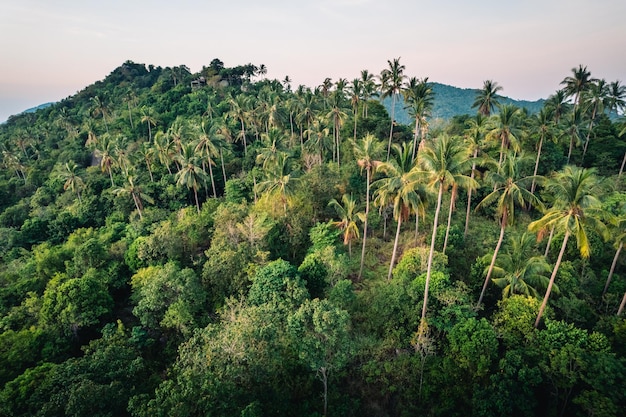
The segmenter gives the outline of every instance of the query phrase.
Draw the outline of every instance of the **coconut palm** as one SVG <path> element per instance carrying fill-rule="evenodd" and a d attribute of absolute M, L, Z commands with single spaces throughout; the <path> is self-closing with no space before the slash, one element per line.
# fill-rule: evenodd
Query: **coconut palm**
<path fill-rule="evenodd" d="M 517 152 L 522 148 L 520 146 L 522 131 L 519 127 L 520 123 L 520 110 L 517 106 L 507 104 L 499 106 L 499 111 L 493 120 L 494 127 L 487 135 L 487 139 L 500 143 L 498 170 L 501 169 L 506 153 L 505 151 L 510 148 Z"/>
<path fill-rule="evenodd" d="M 141 119 L 141 123 L 145 123 L 147 124 L 149 136 L 148 135 L 149 141 L 152 141 L 152 127 L 156 126 L 157 122 L 156 118 L 154 114 L 154 110 L 150 107 L 142 106 L 141 111 L 142 115 Z"/>
<path fill-rule="evenodd" d="M 246 136 L 245 121 L 248 116 L 250 100 L 244 94 L 240 94 L 234 97 L 230 95 L 227 97 L 227 101 L 230 107 L 228 112 L 225 114 L 229 117 L 237 121 L 240 125 L 240 131 L 238 138 L 243 142 L 244 148 L 244 155 L 247 155 L 247 143 Z"/>
<path fill-rule="evenodd" d="M 261 134 L 261 147 L 258 151 L 256 158 L 256 163 L 261 165 L 265 170 L 269 165 L 277 163 L 278 158 L 279 153 L 285 153 L 284 148 L 284 143 L 286 140 L 286 136 L 284 130 L 273 127 L 266 133 Z"/>
<path fill-rule="evenodd" d="M 264 180 L 255 185 L 255 192 L 262 193 L 272 196 L 277 194 L 279 196 L 283 206 L 283 211 L 286 216 L 287 212 L 287 206 L 294 191 L 294 186 L 298 180 L 291 171 L 289 157 L 285 154 L 279 154 L 275 163 L 268 166 L 264 172 L 265 176 Z"/>
<path fill-rule="evenodd" d="M 407 104 L 404 109 L 409 109 L 409 114 L 415 119 L 415 126 L 412 155 L 414 159 L 418 148 L 418 137 L 420 145 L 425 138 L 427 126 L 427 120 L 434 105 L 434 94 L 431 86 L 428 82 L 428 77 L 420 80 L 414 77 L 409 79 L 406 87 L 403 91 L 404 99 Z"/>
<path fill-rule="evenodd" d="M 200 212 L 200 207 L 197 190 L 206 179 L 206 175 L 202 168 L 198 157 L 192 144 L 182 144 L 181 152 L 177 154 L 176 158 L 180 164 L 180 169 L 176 174 L 176 181 L 177 185 L 186 187 L 193 190 L 196 205 L 198 213 Z"/>
<path fill-rule="evenodd" d="M 90 99 L 93 103 L 92 115 L 96 116 L 101 115 L 104 123 L 106 132 L 108 133 L 108 127 L 107 118 L 109 111 L 108 106 L 101 100 L 99 96 L 95 96 Z"/>
<path fill-rule="evenodd" d="M 621 252 L 626 241 L 626 217 L 623 212 L 625 207 L 622 207 L 622 215 L 617 219 L 615 227 L 611 230 L 613 237 L 614 246 L 616 250 L 608 275 L 602 294 L 602 298 L 606 294 L 614 273 L 615 268 Z"/>
<path fill-rule="evenodd" d="M 115 163 L 114 154 L 116 145 L 114 140 L 112 140 L 110 134 L 104 134 L 98 138 L 98 141 L 95 145 L 95 155 L 100 161 L 100 165 L 102 172 L 107 172 L 110 178 L 111 184 L 113 186 L 115 186 L 112 175 L 112 167 Z"/>
<path fill-rule="evenodd" d="M 571 68 L 572 75 L 563 79 L 560 85 L 564 85 L 564 90 L 568 97 L 574 97 L 574 110 L 580 108 L 581 100 L 581 96 L 584 91 L 588 89 L 591 84 L 596 80 L 591 77 L 591 73 L 588 71 L 586 66 L 579 65 L 578 68 Z"/>
<path fill-rule="evenodd" d="M 575 146 L 579 146 L 582 142 L 582 113 L 580 108 L 573 108 L 571 112 L 568 113 L 565 119 L 564 131 L 563 132 L 564 137 L 569 138 L 569 146 L 567 160 L 567 164 L 570 163 L 572 151 Z"/>
<path fill-rule="evenodd" d="M 534 128 L 539 138 L 537 146 L 537 154 L 533 173 L 533 177 L 537 176 L 540 159 L 543 145 L 545 139 L 550 139 L 554 140 L 557 138 L 556 129 L 554 122 L 554 108 L 545 105 L 534 117 L 532 120 Z M 534 194 L 536 183 L 534 177 L 531 184 L 530 192 Z"/>
<path fill-rule="evenodd" d="M 357 220 L 364 222 L 364 213 L 357 210 L 356 200 L 351 196 L 345 193 L 342 197 L 342 201 L 343 205 L 339 203 L 335 198 L 331 199 L 328 205 L 333 207 L 341 220 L 332 223 L 342 231 L 344 237 L 343 241 L 344 245 L 348 245 L 349 255 L 352 258 L 352 241 L 359 238 L 359 229 L 357 224 Z"/>
<path fill-rule="evenodd" d="M 349 97 L 353 112 L 354 123 L 353 134 L 353 140 L 356 141 L 357 137 L 358 108 L 361 101 L 363 87 L 360 78 L 355 78 L 349 87 Z"/>
<path fill-rule="evenodd" d="M 366 204 L 363 222 L 363 237 L 361 259 L 359 274 L 359 279 L 362 277 L 365 255 L 368 226 L 368 220 L 370 204 L 370 188 L 373 172 L 380 163 L 378 159 L 384 150 L 384 146 L 373 134 L 368 134 L 358 142 L 352 142 L 354 155 L 360 168 L 366 172 Z"/>
<path fill-rule="evenodd" d="M 376 170 L 384 173 L 387 176 L 377 181 L 373 185 L 375 189 L 375 202 L 380 208 L 390 206 L 393 208 L 393 216 L 397 223 L 397 227 L 388 275 L 388 280 L 390 280 L 395 262 L 400 233 L 402 222 L 408 219 L 411 214 L 417 211 L 425 194 L 421 188 L 421 178 L 419 170 L 411 163 L 410 152 L 410 148 L 405 145 L 404 149 L 400 148 L 396 143 L 393 148 L 396 152 L 396 158 L 392 159 L 387 162 L 379 164 Z"/>
<path fill-rule="evenodd" d="M 117 195 L 130 195 L 132 198 L 140 218 L 142 220 L 143 205 L 142 201 L 146 201 L 152 204 L 154 203 L 153 199 L 142 191 L 141 187 L 135 184 L 134 179 L 132 175 L 125 176 L 126 181 L 123 187 L 117 188 L 112 191 Z"/>
<path fill-rule="evenodd" d="M 549 279 L 547 275 L 550 273 L 551 269 L 544 256 L 539 256 L 535 255 L 535 239 L 531 234 L 523 233 L 520 235 L 510 238 L 508 248 L 501 254 L 493 268 L 493 283 L 502 289 L 502 297 L 507 298 L 512 295 L 517 294 L 534 297 L 538 297 L 538 289 L 543 289 L 548 285 Z"/>
<path fill-rule="evenodd" d="M 604 108 L 607 103 L 609 89 L 608 91 L 609 86 L 603 78 L 591 83 L 587 90 L 583 92 L 582 99 L 584 104 L 590 112 L 589 119 L 589 124 L 587 129 L 587 133 L 584 144 L 582 158 L 584 159 L 587 149 L 595 121 L 598 115 L 604 112 Z"/>
<path fill-rule="evenodd" d="M 216 142 L 219 140 L 217 131 L 219 127 L 214 123 L 209 123 L 207 128 L 206 123 L 202 123 L 198 132 L 196 133 L 198 136 L 195 146 L 195 152 L 200 156 L 202 163 L 202 168 L 206 173 L 205 166 L 208 165 L 209 171 L 209 176 L 212 186 L 213 198 L 217 197 L 214 177 L 212 169 L 212 165 L 216 165 L 214 158 L 220 154 Z"/>
<path fill-rule="evenodd" d="M 152 165 L 155 159 L 156 155 L 156 150 L 151 144 L 147 142 L 143 142 L 139 147 L 134 155 L 138 161 L 141 161 L 145 163 L 150 177 L 151 182 L 154 182 L 154 178 L 152 169 Z"/>
<path fill-rule="evenodd" d="M 474 101 L 471 108 L 478 107 L 477 111 L 484 116 L 489 117 L 493 111 L 495 107 L 499 105 L 499 99 L 500 97 L 497 93 L 502 90 L 502 87 L 498 85 L 498 83 L 491 80 L 485 80 L 482 89 L 478 90 Z"/>
<path fill-rule="evenodd" d="M 427 270 L 420 328 L 426 326 L 426 315 L 428 300 L 429 285 L 432 272 L 432 265 L 439 215 L 440 215 L 443 192 L 455 184 L 459 184 L 468 188 L 478 186 L 477 181 L 464 174 L 468 170 L 470 161 L 470 151 L 461 140 L 453 139 L 446 135 L 442 135 L 429 142 L 418 156 L 418 163 L 426 178 L 428 186 L 432 189 L 437 191 L 437 203 L 434 217 L 430 248 L 427 266 Z"/>
<path fill-rule="evenodd" d="M 607 102 L 606 106 L 610 115 L 614 113 L 614 116 L 617 117 L 620 111 L 624 111 L 626 108 L 626 86 L 621 85 L 621 81 L 617 80 L 609 83 L 608 90 Z"/>
<path fill-rule="evenodd" d="M 377 87 L 374 75 L 367 70 L 362 70 L 361 73 L 362 94 L 362 98 L 363 106 L 362 113 L 364 118 L 368 118 L 368 101 L 372 99 L 376 95 Z"/>
<path fill-rule="evenodd" d="M 81 195 L 81 191 L 83 190 L 85 185 L 84 182 L 77 172 L 78 167 L 74 161 L 70 161 L 64 164 L 65 169 L 59 174 L 64 181 L 63 189 L 65 190 L 69 189 L 75 193 L 80 203 L 82 203 Z"/>
<path fill-rule="evenodd" d="M 341 95 L 336 91 L 334 91 L 330 98 L 330 103 L 331 107 L 326 116 L 327 120 L 332 124 L 333 130 L 334 144 L 333 159 L 336 155 L 337 164 L 340 164 L 340 129 L 348 115 L 343 111 Z"/>
<path fill-rule="evenodd" d="M 485 117 L 481 113 L 477 113 L 474 118 L 468 119 L 465 137 L 465 142 L 472 156 L 472 165 L 469 178 L 475 179 L 476 167 L 478 160 L 478 154 L 482 147 L 485 134 L 489 127 L 489 118 Z M 464 237 L 467 235 L 469 224 L 470 210 L 471 212 L 472 187 L 468 191 L 468 196 L 466 210 Z"/>
<path fill-rule="evenodd" d="M 391 97 L 392 101 L 391 106 L 391 112 L 390 116 L 391 120 L 387 153 L 387 161 L 390 159 L 391 147 L 393 132 L 393 128 L 395 121 L 395 108 L 397 97 L 401 90 L 405 77 L 403 73 L 405 69 L 405 66 L 400 64 L 400 57 L 388 61 L 388 68 L 381 73 L 381 79 L 385 81 L 381 87 L 383 88 L 382 98 Z"/>
<path fill-rule="evenodd" d="M 558 124 L 562 116 L 569 112 L 571 106 L 567 101 L 567 93 L 564 89 L 560 89 L 546 99 L 545 107 L 550 108 L 553 113 L 553 120 L 555 124 Z"/>
<path fill-rule="evenodd" d="M 607 238 L 607 229 L 602 220 L 608 216 L 602 209 L 599 197 L 603 183 L 596 175 L 594 169 L 586 169 L 567 165 L 561 172 L 556 173 L 548 183 L 546 188 L 554 197 L 553 206 L 547 210 L 542 218 L 529 224 L 529 231 L 536 232 L 545 230 L 553 225 L 558 232 L 563 234 L 563 240 L 560 251 L 553 269 L 546 292 L 535 322 L 536 328 L 539 324 L 548 300 L 570 236 L 575 237 L 582 258 L 588 258 L 591 250 L 588 235 L 589 230 L 594 230 L 603 237 Z"/>
<path fill-rule="evenodd" d="M 487 175 L 487 180 L 494 184 L 494 190 L 481 201 L 476 208 L 477 210 L 495 203 L 496 207 L 495 213 L 500 226 L 500 233 L 486 276 L 476 307 L 479 308 L 482 302 L 487 286 L 490 281 L 493 270 L 496 263 L 496 259 L 504 237 L 506 227 L 513 224 L 515 219 L 515 207 L 525 207 L 528 203 L 541 209 L 542 205 L 538 198 L 527 189 L 536 177 L 526 177 L 520 178 L 520 171 L 523 163 L 530 160 L 522 154 L 510 154 L 506 159 L 501 172 L 496 172 L 490 171 Z"/>

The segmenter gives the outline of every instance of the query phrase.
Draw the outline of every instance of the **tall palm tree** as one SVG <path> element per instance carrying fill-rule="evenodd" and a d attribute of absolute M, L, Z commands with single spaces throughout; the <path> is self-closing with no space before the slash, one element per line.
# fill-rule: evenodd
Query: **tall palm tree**
<path fill-rule="evenodd" d="M 76 194 L 80 204 L 82 202 L 81 195 L 81 191 L 83 190 L 85 185 L 84 182 L 77 172 L 78 167 L 74 161 L 70 161 L 64 164 L 65 170 L 61 174 L 61 178 L 65 180 L 63 189 L 65 190 L 69 189 Z"/>
<path fill-rule="evenodd" d="M 496 93 L 502 91 L 502 87 L 498 85 L 498 83 L 491 80 L 485 80 L 482 89 L 478 90 L 474 101 L 471 108 L 477 107 L 479 112 L 484 116 L 489 117 L 493 111 L 494 108 L 499 105 L 499 100 L 500 96 Z"/>
<path fill-rule="evenodd" d="M 626 108 L 626 86 L 621 85 L 621 81 L 617 80 L 610 83 L 608 87 L 607 108 L 610 115 L 614 113 L 614 116 L 617 117 L 620 111 L 624 111 Z"/>
<path fill-rule="evenodd" d="M 353 134 L 353 140 L 356 141 L 357 137 L 357 131 L 358 113 L 359 105 L 361 101 L 363 87 L 360 78 L 355 78 L 349 87 L 349 97 L 353 112 L 354 123 Z"/>
<path fill-rule="evenodd" d="M 481 201 L 476 208 L 477 210 L 495 203 L 496 208 L 495 214 L 500 225 L 500 233 L 484 283 L 477 304 L 476 308 L 480 308 L 488 283 L 489 283 L 504 236 L 506 227 L 513 224 L 515 219 L 515 206 L 524 207 L 528 204 L 541 208 L 542 205 L 538 198 L 527 189 L 530 185 L 531 181 L 537 179 L 534 177 L 526 177 L 520 178 L 521 165 L 527 160 L 522 154 L 516 155 L 513 154 L 508 156 L 501 172 L 489 172 L 487 178 L 489 181 L 493 182 L 495 186 L 494 190 Z"/>
<path fill-rule="evenodd" d="M 434 105 L 434 94 L 431 86 L 428 82 L 428 77 L 420 80 L 412 76 L 409 80 L 403 93 L 406 104 L 405 109 L 409 109 L 409 113 L 415 119 L 415 126 L 412 155 L 414 159 L 418 148 L 418 137 L 420 144 L 425 139 L 425 135 L 427 124 L 427 120 Z"/>
<path fill-rule="evenodd" d="M 374 75 L 367 70 L 362 70 L 361 73 L 362 95 L 363 109 L 363 117 L 366 118 L 368 117 L 368 101 L 372 99 L 376 95 L 377 87 Z"/>
<path fill-rule="evenodd" d="M 536 328 L 539 324 L 547 303 L 570 236 L 575 236 L 580 253 L 583 258 L 588 258 L 590 254 L 590 243 L 588 237 L 588 230 L 594 230 L 606 239 L 607 233 L 607 228 L 601 220 L 608 215 L 603 211 L 598 197 L 601 190 L 602 183 L 597 177 L 594 169 L 586 169 L 567 165 L 561 172 L 556 173 L 548 183 L 546 188 L 554 197 L 554 205 L 548 209 L 542 218 L 529 224 L 528 229 L 533 232 L 538 232 L 554 225 L 557 231 L 564 235 L 560 251 L 553 269 L 546 292 L 535 322 Z"/>
<path fill-rule="evenodd" d="M 249 108 L 249 99 L 244 94 L 240 94 L 234 97 L 230 95 L 227 97 L 227 101 L 230 107 L 228 112 L 225 114 L 229 117 L 237 121 L 240 125 L 240 132 L 238 136 L 243 143 L 244 147 L 244 155 L 247 155 L 247 145 L 246 134 L 245 121 L 248 116 Z"/>
<path fill-rule="evenodd" d="M 141 109 L 142 116 L 141 118 L 141 122 L 147 124 L 149 136 L 149 141 L 152 141 L 152 127 L 156 126 L 157 122 L 156 118 L 154 114 L 154 110 L 150 107 L 144 106 Z"/>
<path fill-rule="evenodd" d="M 560 85 L 564 85 L 564 90 L 568 97 L 574 97 L 574 110 L 580 107 L 581 101 L 581 96 L 584 91 L 588 89 L 591 84 L 596 80 L 591 77 L 591 73 L 588 71 L 586 66 L 579 65 L 578 68 L 571 68 L 572 75 L 564 78 Z"/>
<path fill-rule="evenodd" d="M 204 181 L 206 177 L 206 175 L 202 169 L 201 164 L 198 157 L 195 153 L 194 146 L 190 143 L 182 145 L 181 152 L 176 157 L 181 166 L 180 170 L 176 173 L 176 181 L 177 185 L 186 187 L 193 190 L 196 205 L 198 213 L 200 212 L 200 206 L 198 198 L 198 189 Z"/>
<path fill-rule="evenodd" d="M 608 275 L 602 294 L 602 298 L 606 294 L 614 273 L 615 268 L 621 252 L 626 241 L 626 217 L 622 212 L 622 216 L 616 221 L 616 225 L 611 231 L 613 236 L 614 246 L 616 250 Z M 624 208 L 622 206 L 622 211 Z"/>
<path fill-rule="evenodd" d="M 279 154 L 286 153 L 284 149 L 284 143 L 286 140 L 285 132 L 281 129 L 273 127 L 268 132 L 261 135 L 261 142 L 262 146 L 258 151 L 256 158 L 256 163 L 261 165 L 265 169 L 270 165 L 274 164 L 277 162 Z"/>
<path fill-rule="evenodd" d="M 470 173 L 470 178 L 475 179 L 476 167 L 478 160 L 478 154 L 482 147 L 485 134 L 489 127 L 489 118 L 485 117 L 481 113 L 477 113 L 474 117 L 468 120 L 465 138 L 465 142 L 472 156 L 472 165 Z M 464 237 L 468 234 L 470 211 L 471 211 L 472 187 L 468 191 L 468 195 L 466 208 L 466 212 L 464 233 Z"/>
<path fill-rule="evenodd" d="M 543 145 L 545 139 L 556 139 L 556 129 L 554 121 L 554 108 L 545 105 L 535 116 L 532 120 L 535 132 L 536 132 L 539 138 L 537 146 L 537 153 L 533 173 L 533 177 L 537 176 L 540 159 Z M 531 184 L 530 192 L 534 194 L 536 183 L 534 177 Z"/>
<path fill-rule="evenodd" d="M 101 115 L 104 123 L 106 132 L 108 133 L 108 127 L 107 118 L 109 111 L 108 106 L 101 100 L 99 96 L 95 96 L 90 99 L 93 103 L 93 107 L 92 112 L 94 116 Z"/>
<path fill-rule="evenodd" d="M 501 169 L 506 153 L 505 151 L 510 148 L 517 152 L 521 149 L 520 143 L 521 139 L 522 131 L 519 127 L 520 123 L 520 109 L 513 105 L 503 105 L 499 107 L 499 111 L 494 120 L 494 127 L 487 135 L 487 139 L 500 143 L 498 170 Z"/>
<path fill-rule="evenodd" d="M 510 238 L 508 248 L 498 259 L 493 269 L 493 276 L 492 281 L 499 287 L 503 288 L 502 295 L 504 299 L 514 294 L 519 294 L 527 296 L 538 297 L 538 293 L 537 289 L 545 289 L 549 281 L 547 276 L 551 270 L 544 256 L 539 256 L 535 255 L 536 250 L 535 245 L 536 239 L 530 234 L 525 232 L 517 236 Z"/>
<path fill-rule="evenodd" d="M 429 142 L 418 156 L 418 163 L 426 177 L 428 186 L 432 189 L 437 191 L 437 203 L 434 217 L 430 248 L 427 266 L 427 270 L 420 328 L 426 328 L 426 315 L 430 280 L 432 272 L 432 265 L 439 215 L 440 215 L 443 192 L 455 184 L 459 184 L 468 187 L 474 187 L 478 185 L 475 180 L 464 174 L 468 169 L 470 161 L 470 150 L 459 140 L 453 139 L 446 135 L 442 135 Z"/>
<path fill-rule="evenodd" d="M 368 220 L 370 204 L 370 188 L 373 172 L 380 163 L 378 159 L 383 152 L 384 146 L 373 134 L 368 134 L 358 142 L 352 142 L 354 155 L 360 168 L 366 172 L 366 204 L 363 222 L 363 237 L 361 259 L 359 274 L 359 280 L 362 276 L 365 256 L 366 244 L 368 229 Z"/>
<path fill-rule="evenodd" d="M 111 184 L 113 186 L 115 186 L 112 175 L 112 167 L 115 163 L 114 155 L 115 149 L 115 141 L 111 138 L 109 134 L 104 134 L 99 137 L 98 141 L 95 145 L 95 156 L 100 159 L 100 165 L 102 172 L 107 172 L 110 178 Z"/>
<path fill-rule="evenodd" d="M 387 161 L 390 159 L 391 147 L 393 132 L 393 128 L 395 121 L 395 108 L 397 96 L 400 92 L 404 82 L 405 76 L 404 74 L 405 66 L 400 64 L 400 57 L 388 61 L 388 68 L 383 71 L 382 79 L 386 80 L 386 83 L 382 86 L 383 90 L 382 98 L 391 97 L 392 101 L 391 106 L 391 123 L 389 135 L 389 139 L 387 153 Z"/>
<path fill-rule="evenodd" d="M 123 187 L 117 188 L 112 191 L 117 195 L 130 195 L 132 198 L 140 218 L 142 220 L 143 205 L 142 201 L 146 201 L 152 204 L 154 203 L 153 199 L 142 191 L 141 187 L 135 184 L 134 179 L 132 175 L 125 176 L 126 182 Z"/>
<path fill-rule="evenodd" d="M 336 159 L 338 166 L 340 163 L 340 130 L 343 123 L 347 117 L 347 114 L 343 111 L 342 104 L 342 95 L 338 91 L 334 91 L 330 98 L 331 108 L 325 117 L 331 122 L 333 129 L 334 145 L 334 149 L 333 155 Z"/>
<path fill-rule="evenodd" d="M 158 131 L 154 136 L 154 146 L 159 162 L 167 168 L 169 174 L 173 174 L 170 165 L 171 161 L 175 158 L 176 152 L 174 151 L 172 142 L 169 140 L 169 136 L 162 131 Z"/>
<path fill-rule="evenodd" d="M 216 165 L 214 158 L 219 155 L 218 147 L 215 141 L 219 140 L 217 136 L 218 125 L 214 123 L 209 123 L 208 127 L 203 123 L 202 123 L 198 132 L 197 131 L 198 137 L 195 146 L 195 152 L 200 155 L 202 163 L 203 170 L 205 169 L 205 165 L 208 165 L 210 182 L 212 186 L 213 198 L 217 197 L 214 177 L 212 169 L 212 165 Z"/>
<path fill-rule="evenodd" d="M 359 211 L 358 212 L 356 201 L 353 197 L 345 193 L 342 197 L 342 201 L 343 205 L 335 199 L 331 199 L 328 205 L 333 207 L 340 219 L 339 221 L 333 222 L 333 224 L 342 230 L 344 238 L 343 243 L 348 246 L 350 259 L 352 256 L 352 241 L 359 238 L 359 229 L 357 224 L 357 220 L 364 221 L 364 213 Z"/>
<path fill-rule="evenodd" d="M 377 170 L 387 175 L 373 184 L 376 190 L 375 195 L 375 202 L 380 207 L 385 207 L 389 206 L 393 207 L 393 216 L 397 223 L 397 227 L 387 280 L 391 279 L 393 267 L 395 263 L 399 238 L 402 222 L 408 219 L 412 212 L 417 212 L 424 194 L 421 189 L 421 178 L 419 170 L 411 163 L 410 150 L 407 146 L 402 150 L 398 145 L 394 145 L 394 150 L 396 150 L 397 158 L 392 159 L 387 162 L 379 164 Z"/>
<path fill-rule="evenodd" d="M 567 158 L 567 164 L 569 164 L 571 159 L 572 151 L 575 146 L 579 146 L 582 142 L 582 112 L 579 108 L 574 107 L 571 112 L 568 113 L 566 117 L 563 133 L 565 137 L 569 138 L 569 146 Z"/>
<path fill-rule="evenodd" d="M 589 142 L 590 137 L 593 130 L 594 123 L 598 115 L 599 114 L 604 112 L 604 108 L 608 100 L 609 87 L 604 79 L 600 79 L 592 82 L 587 90 L 583 92 L 582 99 L 587 108 L 590 112 L 586 138 L 584 144 L 582 158 L 584 159 Z"/>
<path fill-rule="evenodd" d="M 560 89 L 546 99 L 545 107 L 550 108 L 553 113 L 553 120 L 555 124 L 558 124 L 562 117 L 564 115 L 569 112 L 571 106 L 567 101 L 567 93 L 564 89 Z"/>

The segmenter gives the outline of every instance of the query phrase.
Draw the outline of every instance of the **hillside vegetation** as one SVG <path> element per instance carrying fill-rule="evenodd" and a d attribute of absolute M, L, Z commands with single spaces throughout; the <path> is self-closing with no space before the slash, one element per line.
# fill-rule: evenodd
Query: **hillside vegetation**
<path fill-rule="evenodd" d="M 129 61 L 75 95 L 35 112 L 12 117 L 0 129 L 0 416 L 26 416 L 614 416 L 626 408 L 626 273 L 621 255 L 626 226 L 624 85 L 594 78 L 584 65 L 574 68 L 546 101 L 525 109 L 500 97 L 501 86 L 491 79 L 467 101 L 453 100 L 460 109 L 437 109 L 438 95 L 453 94 L 423 78 L 409 77 L 399 59 L 393 59 L 377 74 L 364 70 L 351 81 L 326 79 L 313 88 L 265 78 L 265 65 L 226 66 L 216 58 L 195 75 L 184 66 L 162 68 Z M 456 113 L 448 121 L 441 111 Z"/>

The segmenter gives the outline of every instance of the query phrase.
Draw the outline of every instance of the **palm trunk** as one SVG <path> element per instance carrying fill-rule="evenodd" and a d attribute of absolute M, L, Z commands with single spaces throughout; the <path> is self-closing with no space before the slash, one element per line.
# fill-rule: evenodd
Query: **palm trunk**
<path fill-rule="evenodd" d="M 484 297 L 485 292 L 491 277 L 497 256 L 503 240 L 506 224 L 503 218 L 502 220 L 500 234 L 499 239 L 496 246 L 483 286 L 476 307 L 477 310 L 480 306 Z"/>
<path fill-rule="evenodd" d="M 209 173 L 212 186 L 213 195 L 213 199 L 217 197 L 216 193 L 216 189 L 215 182 L 213 174 L 211 160 L 209 159 L 208 163 L 209 169 Z"/>
<path fill-rule="evenodd" d="M 603 290 L 602 297 L 604 297 L 607 291 L 613 275 L 620 253 L 623 247 L 623 243 L 620 243 L 620 244 L 617 250 L 613 259 L 612 263 L 607 279 L 605 286 Z"/>
<path fill-rule="evenodd" d="M 324 409 L 323 407 L 323 411 L 324 410 L 323 414 L 325 417 L 327 416 L 328 396 L 328 371 L 326 367 L 321 367 L 320 370 L 321 378 L 323 385 Z"/>
<path fill-rule="evenodd" d="M 545 255 L 543 256 L 547 258 L 550 247 L 554 232 L 556 226 L 552 225 L 549 236 L 548 240 L 544 254 Z"/>
<path fill-rule="evenodd" d="M 399 238 L 400 231 L 401 229 L 402 217 L 402 213 L 400 213 L 397 223 L 397 228 L 391 260 L 389 269 L 388 274 L 388 281 L 391 279 L 393 267 L 395 262 L 396 254 Z"/>
<path fill-rule="evenodd" d="M 464 239 L 467 235 L 469 224 L 469 220 L 471 208 L 472 187 L 468 188 L 468 195 L 466 211 L 465 225 L 464 234 Z M 470 175 L 470 178 L 473 180 L 475 176 L 476 163 L 475 161 L 477 157 L 478 149 L 474 149 L 472 168 Z"/>
<path fill-rule="evenodd" d="M 539 324 L 544 311 L 548 301 L 555 279 L 557 273 L 565 250 L 570 233 L 569 231 L 566 231 L 562 245 L 561 249 L 554 267 L 544 298 L 539 310 L 538 315 L 535 322 L 534 327 L 537 328 Z"/>
<path fill-rule="evenodd" d="M 623 311 L 625 306 L 626 306 L 626 292 L 625 292 L 622 300 L 618 310 L 617 312 L 617 316 L 619 316 L 621 315 Z"/>
<path fill-rule="evenodd" d="M 622 173 L 623 173 L 624 167 L 626 163 L 626 153 L 625 151 L 622 163 L 620 167 L 620 168 L 619 172 L 618 177 L 621 177 Z"/>
<path fill-rule="evenodd" d="M 415 125 L 415 129 L 413 141 L 412 158 L 414 160 L 415 160 L 417 147 L 417 143 L 419 135 L 419 118 L 416 114 Z"/>
<path fill-rule="evenodd" d="M 244 146 L 244 155 L 247 155 L 247 144 L 245 134 L 245 127 L 243 119 L 240 120 L 241 124 L 241 131 L 242 139 Z"/>
<path fill-rule="evenodd" d="M 588 131 L 583 149 L 582 160 L 584 160 L 588 146 L 590 138 L 591 132 L 593 128 L 594 121 L 597 110 L 597 105 L 595 105 L 593 110 L 592 113 L 589 126 L 589 131 Z"/>
<path fill-rule="evenodd" d="M 448 216 L 447 223 L 446 231 L 442 252 L 443 253 L 445 254 L 446 249 L 448 240 L 451 223 L 452 214 L 454 209 L 454 204 L 457 190 L 455 185 L 452 190 Z"/>
<path fill-rule="evenodd" d="M 438 195 L 437 205 L 433 223 L 433 227 L 431 239 L 431 243 L 428 261 L 427 266 L 427 275 L 425 283 L 424 297 L 423 304 L 420 326 L 424 325 L 426 316 L 428 297 L 429 285 L 432 272 L 432 263 L 434 254 L 434 250 L 437 228 L 438 220 L 441 207 L 442 198 L 443 192 L 443 182 L 440 182 L 440 185 Z"/>
<path fill-rule="evenodd" d="M 544 136 L 542 133 L 538 147 L 537 155 L 534 169 L 533 173 L 533 177 L 537 176 L 539 162 L 542 149 L 542 145 L 544 137 Z M 531 189 L 530 190 L 531 194 L 534 194 L 536 183 L 536 182 L 535 178 L 533 178 L 531 185 Z"/>
<path fill-rule="evenodd" d="M 574 136 L 572 136 L 570 142 L 567 159 L 567 164 L 569 164 L 570 163 L 571 155 L 574 143 Z"/>
<path fill-rule="evenodd" d="M 416 248 L 418 246 L 419 230 L 419 211 L 416 211 L 415 231 L 415 244 Z"/>
<path fill-rule="evenodd" d="M 389 161 L 390 155 L 390 151 L 392 142 L 393 130 L 395 112 L 395 108 L 396 94 L 392 93 L 391 117 L 391 124 L 389 136 L 388 147 L 387 158 L 387 162 Z"/>
<path fill-rule="evenodd" d="M 146 163 L 149 174 L 151 181 L 151 182 L 155 182 L 154 181 L 153 175 L 150 164 L 147 159 L 146 162 Z"/>
<path fill-rule="evenodd" d="M 197 187 L 193 187 L 194 194 L 196 206 L 197 208 L 197 212 L 200 213 L 200 207 L 198 197 L 197 191 Z"/>
<path fill-rule="evenodd" d="M 370 168 L 366 168 L 366 202 L 365 215 L 363 235 L 362 250 L 359 273 L 358 277 L 359 281 L 362 277 L 366 247 L 366 243 L 368 227 L 368 220 L 370 201 L 369 202 L 370 188 Z"/>
<path fill-rule="evenodd" d="M 131 193 L 132 197 L 139 215 L 140 219 L 142 219 L 142 211 L 140 205 L 138 201 L 138 197 L 133 193 Z"/>

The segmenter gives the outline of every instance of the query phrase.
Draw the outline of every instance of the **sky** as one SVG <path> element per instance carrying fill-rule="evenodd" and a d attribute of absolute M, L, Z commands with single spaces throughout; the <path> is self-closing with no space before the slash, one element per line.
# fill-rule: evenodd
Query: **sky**
<path fill-rule="evenodd" d="M 268 78 L 291 79 L 293 85 L 317 86 L 326 78 L 353 80 L 364 68 L 377 75 L 388 66 L 388 61 L 399 57 L 407 75 L 464 88 L 481 88 L 485 79 L 493 80 L 503 87 L 501 94 L 517 99 L 534 100 L 547 97 L 559 88 L 559 84 L 578 65 L 587 66 L 593 77 L 626 83 L 626 0 L 376 0 L 97 0 L 1 0 L 0 8 L 0 123 L 9 116 L 43 103 L 59 101 L 102 79 L 127 60 L 164 67 L 186 65 L 195 73 L 218 57 L 227 67 L 247 64 L 266 65 Z"/>

